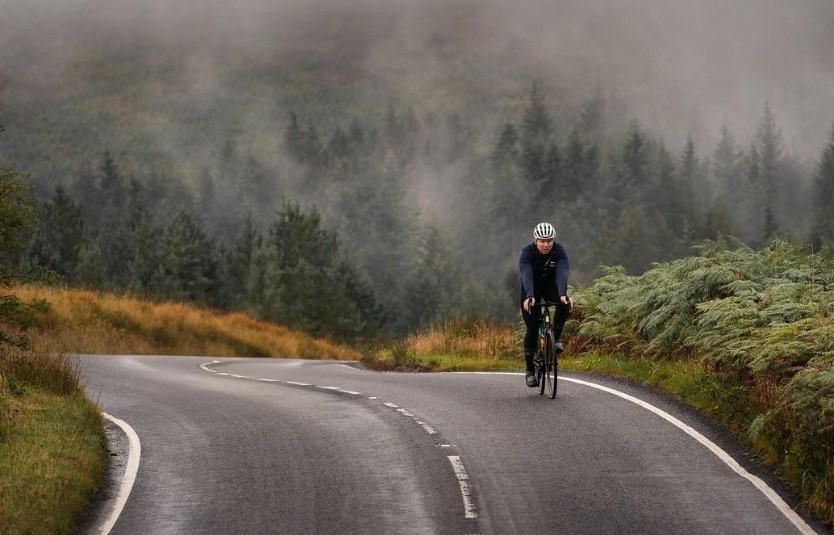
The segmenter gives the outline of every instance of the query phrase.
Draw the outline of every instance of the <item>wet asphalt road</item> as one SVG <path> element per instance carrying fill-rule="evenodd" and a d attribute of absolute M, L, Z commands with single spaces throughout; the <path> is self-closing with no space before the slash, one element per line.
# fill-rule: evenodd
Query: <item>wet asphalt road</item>
<path fill-rule="evenodd" d="M 106 412 L 130 424 L 141 440 L 142 455 L 134 488 L 112 533 L 128 534 L 207 533 L 382 533 L 503 534 L 507 533 L 670 534 L 785 534 L 801 532 L 765 495 L 696 440 L 649 410 L 612 394 L 574 382 L 560 381 L 558 397 L 553 401 L 523 386 L 523 376 L 510 374 L 411 374 L 371 372 L 345 363 L 271 359 L 216 359 L 204 357 L 82 356 L 88 395 Z M 590 380 L 626 392 L 663 409 L 713 440 L 747 466 L 741 450 L 701 418 L 671 400 L 631 385 L 595 378 Z"/>

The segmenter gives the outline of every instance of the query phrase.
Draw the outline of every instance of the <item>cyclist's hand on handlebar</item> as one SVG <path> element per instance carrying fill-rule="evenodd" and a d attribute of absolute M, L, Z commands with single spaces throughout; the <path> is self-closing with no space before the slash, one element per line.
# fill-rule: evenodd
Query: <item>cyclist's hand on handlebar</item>
<path fill-rule="evenodd" d="M 531 297 L 527 298 L 524 302 L 524 308 L 525 312 L 530 313 L 530 308 L 534 303 L 535 305 L 535 298 Z"/>
<path fill-rule="evenodd" d="M 573 300 L 568 296 L 561 296 L 560 299 L 563 304 L 568 305 L 571 310 L 573 309 L 574 305 Z"/>

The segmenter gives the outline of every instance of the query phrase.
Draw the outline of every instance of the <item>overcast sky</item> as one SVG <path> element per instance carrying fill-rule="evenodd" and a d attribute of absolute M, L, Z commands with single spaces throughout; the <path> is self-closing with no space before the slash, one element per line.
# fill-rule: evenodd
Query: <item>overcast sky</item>
<path fill-rule="evenodd" d="M 685 137 L 685 128 L 701 139 L 716 135 L 725 116 L 740 140 L 748 139 L 769 101 L 790 147 L 813 156 L 824 145 L 834 119 L 834 0 L 519 0 L 500 2 L 493 0 L 311 0 L 288 2 L 257 0 L 0 0 L 0 60 L 7 63 L 28 53 L 34 62 L 62 62 L 66 51 L 93 48 L 116 39 L 129 44 L 151 39 L 165 48 L 203 57 L 227 54 L 270 55 L 310 49 L 323 54 L 349 51 L 366 71 L 401 79 L 403 84 L 441 84 L 464 69 L 463 61 L 477 62 L 481 68 L 503 73 L 509 64 L 537 73 L 551 83 L 591 89 L 596 81 L 616 89 L 632 104 L 632 113 L 650 128 L 662 128 L 672 139 Z"/>

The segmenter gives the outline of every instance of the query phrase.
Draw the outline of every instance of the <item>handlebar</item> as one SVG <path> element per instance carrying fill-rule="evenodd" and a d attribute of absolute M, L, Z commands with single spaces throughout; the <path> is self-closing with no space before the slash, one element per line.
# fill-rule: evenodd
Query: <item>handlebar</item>
<path fill-rule="evenodd" d="M 536 301 L 532 306 L 548 308 L 548 307 L 559 306 L 565 306 L 565 304 L 560 301 Z M 572 311 L 573 309 L 574 301 L 568 296 L 568 300 L 567 307 L 568 305 Z"/>

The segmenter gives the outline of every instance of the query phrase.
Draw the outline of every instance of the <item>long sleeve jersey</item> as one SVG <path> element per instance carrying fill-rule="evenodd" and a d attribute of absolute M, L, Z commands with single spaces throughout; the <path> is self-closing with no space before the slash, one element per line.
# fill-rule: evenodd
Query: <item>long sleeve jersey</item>
<path fill-rule="evenodd" d="M 566 250 L 559 243 L 554 243 L 553 247 L 548 255 L 543 255 L 538 252 L 535 243 L 530 243 L 521 250 L 519 261 L 519 266 L 521 281 L 521 300 L 531 297 L 556 301 L 562 296 L 566 296 L 569 272 L 569 262 Z"/>

